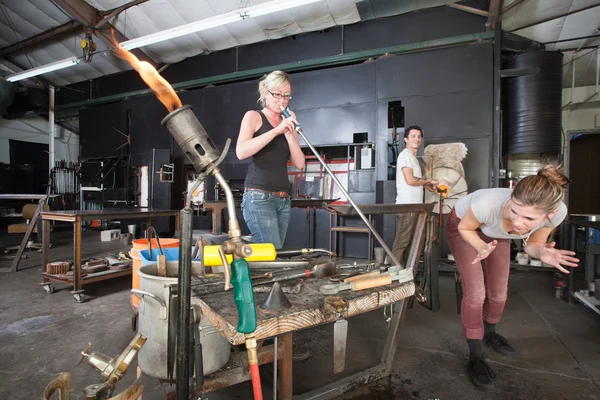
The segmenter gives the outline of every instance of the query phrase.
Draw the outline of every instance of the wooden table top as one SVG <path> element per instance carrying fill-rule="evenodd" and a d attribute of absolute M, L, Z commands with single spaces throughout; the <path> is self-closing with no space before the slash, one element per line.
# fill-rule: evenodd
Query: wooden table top
<path fill-rule="evenodd" d="M 107 208 L 100 210 L 70 210 L 44 211 L 42 214 L 42 219 L 46 220 L 75 221 L 77 217 L 82 220 L 121 218 L 142 218 L 156 216 L 173 216 L 178 214 L 180 210 L 157 209 L 147 208 L 125 208 L 121 209 L 117 208 Z"/>
<path fill-rule="evenodd" d="M 414 283 L 394 284 L 357 292 L 347 291 L 341 292 L 337 295 L 347 303 L 341 313 L 325 301 L 326 296 L 320 293 L 319 289 L 321 285 L 332 283 L 326 278 L 321 279 L 307 279 L 301 284 L 301 288 L 297 294 L 285 294 L 292 304 L 291 308 L 283 310 L 264 310 L 259 307 L 269 293 L 255 293 L 255 300 L 257 307 L 257 328 L 254 335 L 259 340 L 335 321 L 343 317 L 349 317 L 371 311 L 394 303 L 413 295 L 415 291 Z M 234 345 L 245 344 L 245 335 L 237 332 L 238 313 L 233 298 L 233 291 L 201 295 L 193 287 L 191 304 L 200 307 L 202 314 L 202 318 L 206 318 L 221 331 L 224 336 Z"/>

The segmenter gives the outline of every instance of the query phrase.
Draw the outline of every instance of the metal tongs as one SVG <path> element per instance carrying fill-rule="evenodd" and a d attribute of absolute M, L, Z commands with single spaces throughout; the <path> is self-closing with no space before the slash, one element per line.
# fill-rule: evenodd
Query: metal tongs
<path fill-rule="evenodd" d="M 166 256 L 165 256 L 160 243 L 160 239 L 154 227 L 149 226 L 146 231 L 147 240 L 148 240 L 149 257 L 150 261 L 153 261 L 152 251 L 151 236 L 152 232 L 157 242 L 160 253 L 157 257 L 157 270 L 158 276 L 165 277 L 167 276 L 166 265 Z"/>

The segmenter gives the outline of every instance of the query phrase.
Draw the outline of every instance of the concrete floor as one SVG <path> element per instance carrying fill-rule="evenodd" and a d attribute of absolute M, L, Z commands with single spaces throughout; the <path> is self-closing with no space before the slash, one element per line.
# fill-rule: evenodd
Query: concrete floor
<path fill-rule="evenodd" d="M 473 387 L 466 374 L 467 349 L 461 333 L 460 317 L 456 314 L 453 278 L 444 274 L 440 279 L 442 310 L 435 314 L 417 305 L 406 315 L 395 360 L 392 377 L 345 395 L 343 399 L 545 399 L 600 399 L 600 316 L 580 304 L 572 305 L 554 299 L 553 274 L 543 272 L 514 272 L 511 277 L 509 299 L 504 317 L 498 329 L 520 353 L 517 358 L 509 359 L 493 353 L 487 354 L 497 375 L 495 392 L 484 394 Z M 100 381 L 100 375 L 88 365 L 77 365 L 80 351 L 92 342 L 92 349 L 113 356 L 123 350 L 133 336 L 129 298 L 130 279 L 126 277 L 86 286 L 86 302 L 77 304 L 66 285 L 55 284 L 56 292 L 48 295 L 40 286 L 41 278 L 40 253 L 34 252 L 19 273 L 0 274 L 0 399 L 39 399 L 47 383 L 62 371 L 71 372 L 72 399 L 83 399 L 82 387 Z M 376 364 L 382 348 L 386 325 L 382 310 L 349 319 L 349 335 L 346 365 L 348 374 Z M 336 378 L 331 371 L 332 325 L 298 333 L 298 337 L 308 344 L 313 355 L 308 360 L 294 364 L 294 391 L 300 393 L 326 384 Z M 83 256 L 92 256 L 129 248 L 99 242 L 99 232 L 85 232 Z M 70 231 L 53 234 L 53 260 L 72 257 Z M 251 399 L 251 386 L 246 383 L 219 392 L 206 395 L 206 399 Z M 165 399 L 157 381 L 144 377 L 145 400 Z M 265 377 L 263 381 L 265 398 L 271 398 L 269 368 L 264 366 Z M 133 381 L 135 373 L 132 369 L 118 386 L 121 391 Z M 16 240 L 5 235 L 0 241 Z"/>

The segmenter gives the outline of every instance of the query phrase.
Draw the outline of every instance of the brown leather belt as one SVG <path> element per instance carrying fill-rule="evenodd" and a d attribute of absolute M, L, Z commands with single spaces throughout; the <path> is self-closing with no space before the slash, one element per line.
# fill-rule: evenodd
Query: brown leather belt
<path fill-rule="evenodd" d="M 247 190 L 259 191 L 262 192 L 269 193 L 278 197 L 284 198 L 288 198 L 290 196 L 288 192 L 282 191 L 270 191 L 262 189 L 254 188 L 244 188 Z"/>

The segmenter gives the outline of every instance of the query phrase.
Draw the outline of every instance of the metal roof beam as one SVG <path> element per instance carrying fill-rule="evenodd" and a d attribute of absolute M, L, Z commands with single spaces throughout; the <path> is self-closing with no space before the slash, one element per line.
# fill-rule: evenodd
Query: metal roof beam
<path fill-rule="evenodd" d="M 501 14 L 502 0 L 491 0 L 488 15 L 488 20 L 486 26 L 487 30 L 492 30 L 496 28 L 496 24 L 499 20 Z"/>
<path fill-rule="evenodd" d="M 52 28 L 23 40 L 0 49 L 0 57 L 5 57 L 20 51 L 24 51 L 29 48 L 41 45 L 49 41 L 59 39 L 57 38 L 83 30 L 83 28 L 79 22 L 73 20 L 63 24 Z"/>
<path fill-rule="evenodd" d="M 489 13 L 487 11 L 472 7 L 466 6 L 462 4 L 456 3 L 449 3 L 451 4 L 447 4 L 447 7 L 453 8 L 459 10 L 477 15 L 485 17 L 488 17 Z"/>

